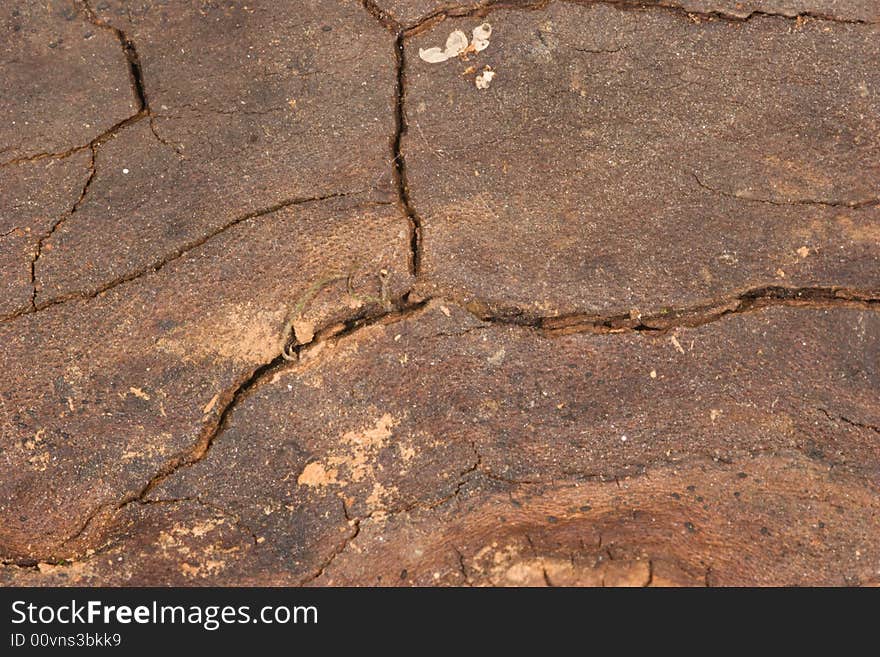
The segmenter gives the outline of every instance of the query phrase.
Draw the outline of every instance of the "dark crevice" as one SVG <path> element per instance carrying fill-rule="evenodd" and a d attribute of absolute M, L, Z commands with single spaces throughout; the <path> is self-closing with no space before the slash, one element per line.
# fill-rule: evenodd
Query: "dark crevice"
<path fill-rule="evenodd" d="M 483 1 L 469 4 L 440 7 L 405 27 L 371 0 L 361 0 L 366 11 L 385 28 L 395 34 L 396 79 L 395 102 L 395 131 L 392 141 L 392 153 L 399 204 L 410 225 L 410 272 L 417 277 L 421 271 L 423 254 L 423 223 L 411 200 L 407 175 L 406 161 L 402 148 L 402 142 L 407 130 L 405 106 L 406 82 L 406 61 L 405 42 L 407 38 L 432 27 L 438 22 L 454 17 L 484 16 L 493 11 L 501 9 L 534 11 L 546 9 L 551 0 L 523 1 Z M 688 18 L 699 17 L 737 22 L 745 22 L 758 17 L 775 17 L 793 20 L 806 18 L 839 22 L 862 24 L 867 21 L 839 19 L 810 12 L 802 12 L 790 15 L 759 11 L 754 11 L 744 16 L 719 11 L 697 12 L 687 10 L 678 4 L 661 2 L 642 2 L 626 0 L 563 0 L 587 6 L 597 4 L 609 5 L 622 10 L 662 10 L 681 14 Z M 804 201 L 810 204 L 821 204 L 854 208 L 878 204 L 876 199 L 852 203 L 824 203 L 820 201 Z M 618 52 L 616 50 L 594 52 Z"/>
<path fill-rule="evenodd" d="M 878 426 L 867 423 L 856 421 L 841 415 L 835 415 L 823 408 L 818 409 L 829 421 L 834 422 L 839 421 L 859 429 L 869 430 L 874 432 L 880 434 L 880 426 Z"/>
<path fill-rule="evenodd" d="M 540 316 L 532 315 L 518 308 L 510 308 L 495 312 L 486 309 L 483 304 L 458 304 L 483 321 L 538 329 L 549 335 L 561 335 L 575 333 L 593 333 L 600 334 L 646 332 L 664 332 L 679 328 L 693 328 L 717 321 L 728 315 L 745 313 L 772 306 L 782 306 L 816 308 L 846 307 L 873 310 L 880 309 L 880 292 L 860 291 L 842 287 L 816 287 L 790 288 L 779 286 L 767 286 L 747 290 L 735 296 L 692 307 L 666 310 L 649 315 L 630 313 L 607 316 L 593 314 L 577 313 L 555 316 Z"/>
<path fill-rule="evenodd" d="M 134 43 L 124 31 L 99 18 L 90 5 L 89 0 L 79 0 L 82 11 L 87 20 L 95 26 L 112 32 L 118 40 L 122 48 L 127 64 L 133 93 L 138 105 L 138 112 L 150 113 L 150 110 L 144 86 L 143 71 L 139 55 Z"/>
<path fill-rule="evenodd" d="M 148 116 L 146 111 L 141 110 L 129 117 L 123 119 L 95 137 L 86 144 L 75 146 L 64 151 L 40 153 L 16 158 L 0 164 L 0 168 L 47 159 L 63 160 L 87 149 L 98 147 L 117 135 L 122 129 L 134 124 Z"/>
<path fill-rule="evenodd" d="M 404 38 L 404 34 L 401 30 L 397 35 L 395 43 L 396 63 L 397 67 L 395 120 L 396 128 L 392 144 L 392 149 L 394 161 L 394 173 L 400 205 L 410 225 L 410 271 L 413 276 L 418 276 L 421 270 L 422 250 L 422 223 L 411 202 L 407 178 L 406 161 L 402 151 L 402 141 L 407 129 L 405 114 L 405 74 L 406 60 Z"/>
<path fill-rule="evenodd" d="M 400 31 L 401 27 L 394 17 L 376 4 L 375 0 L 362 0 L 362 5 L 368 13 L 384 27 L 396 35 Z"/>
<path fill-rule="evenodd" d="M 0 567 L 7 567 L 38 572 L 39 570 L 39 561 L 31 559 L 24 559 L 20 560 L 0 560 Z"/>
<path fill-rule="evenodd" d="M 468 586 L 473 586 L 472 580 L 467 571 L 465 557 L 461 550 L 454 546 L 451 546 L 456 556 L 457 564 L 465 585 Z"/>
<path fill-rule="evenodd" d="M 315 332 L 314 338 L 306 344 L 297 344 L 290 335 L 282 351 L 267 363 L 256 368 L 219 397 L 217 421 L 205 426 L 194 447 L 173 459 L 146 483 L 140 490 L 125 497 L 118 504 L 101 507 L 89 516 L 80 529 L 61 544 L 69 544 L 84 534 L 96 517 L 117 511 L 130 503 L 143 501 L 148 493 L 171 475 L 204 459 L 227 424 L 228 418 L 236 406 L 249 392 L 276 373 L 293 368 L 313 349 L 323 343 L 337 342 L 368 326 L 394 323 L 415 317 L 436 301 L 457 305 L 483 321 L 546 331 L 548 335 L 579 333 L 622 333 L 667 331 L 672 328 L 701 326 L 718 320 L 727 315 L 743 313 L 776 306 L 807 308 L 851 307 L 875 310 L 880 308 L 880 298 L 840 288 L 787 288 L 771 287 L 747 291 L 726 304 L 721 311 L 700 309 L 679 311 L 672 317 L 662 317 L 660 326 L 652 325 L 653 318 L 635 320 L 629 317 L 619 325 L 616 319 L 538 318 L 531 323 L 477 314 L 451 299 L 421 299 L 413 301 L 408 293 L 391 302 L 391 308 L 371 314 L 367 310 L 345 322 L 337 323 Z M 477 471 L 492 479 L 518 484 L 539 483 L 511 480 L 483 468 L 481 455 L 473 444 L 476 461 L 462 472 L 455 490 L 431 508 L 444 504 L 459 494 L 469 475 Z"/>
<path fill-rule="evenodd" d="M 61 548 L 75 541 L 87 532 L 96 518 L 103 517 L 108 518 L 130 504 L 147 502 L 146 496 L 168 477 L 183 468 L 193 465 L 206 457 L 216 438 L 225 426 L 228 416 L 240 398 L 244 395 L 267 374 L 273 372 L 286 361 L 279 354 L 271 361 L 255 368 L 234 386 L 221 395 L 217 403 L 219 410 L 213 423 L 205 426 L 195 444 L 191 449 L 179 454 L 158 471 L 141 489 L 126 496 L 116 503 L 101 506 L 92 513 L 75 533 L 61 543 Z"/>
<path fill-rule="evenodd" d="M 6 164 L 50 158 L 63 159 L 86 149 L 90 150 L 89 174 L 79 197 L 75 202 L 69 212 L 54 221 L 47 232 L 38 239 L 30 265 L 30 273 L 32 292 L 29 308 L 0 319 L 6 319 L 38 310 L 51 304 L 38 305 L 37 264 L 42 255 L 45 244 L 69 217 L 76 213 L 83 202 L 96 174 L 96 163 L 98 150 L 101 144 L 114 137 L 122 129 L 148 116 L 150 112 L 144 89 L 141 64 L 136 48 L 123 31 L 108 25 L 97 18 L 86 0 L 80 3 L 81 10 L 86 19 L 95 26 L 112 31 L 120 42 L 127 62 L 134 96 L 137 102 L 137 113 L 122 120 L 97 136 L 85 145 L 76 147 L 60 153 L 46 153 L 19 159 Z"/>
<path fill-rule="evenodd" d="M 181 147 L 170 142 L 159 133 L 155 115 L 151 114 L 149 118 L 149 125 L 152 133 L 158 142 L 174 151 L 177 155 L 182 155 L 183 151 Z"/>
<path fill-rule="evenodd" d="M 352 530 L 315 571 L 296 584 L 301 587 L 314 581 L 322 577 L 326 571 L 337 557 L 347 549 L 349 545 L 360 534 L 360 519 L 355 519 L 349 522 Z"/>
<path fill-rule="evenodd" d="M 139 111 L 150 111 L 143 82 L 143 74 L 139 56 L 134 43 L 127 37 L 123 31 L 116 29 L 117 36 L 120 42 L 129 67 L 129 73 L 132 84 L 134 94 L 138 102 L 139 107 Z"/>
<path fill-rule="evenodd" d="M 524 531 L 523 535 L 531 551 L 532 558 L 537 561 L 540 566 L 542 574 L 542 578 L 545 586 L 549 588 L 554 588 L 555 584 L 552 582 L 546 569 L 545 560 L 543 556 L 536 549 L 530 533 Z"/>
<path fill-rule="evenodd" d="M 555 317 L 530 316 L 519 310 L 498 314 L 475 311 L 469 306 L 462 306 L 483 321 L 535 328 L 554 335 L 584 332 L 595 333 L 653 332 L 708 324 L 726 316 L 773 306 L 788 306 L 813 308 L 846 307 L 873 309 L 880 307 L 880 297 L 837 287 L 789 288 L 770 286 L 744 292 L 730 299 L 697 308 L 676 310 L 645 317 L 630 314 L 605 317 L 580 313 Z M 68 217 L 78 211 L 96 174 L 97 148 L 122 128 L 145 117 L 151 117 L 151 127 L 156 135 L 143 82 L 143 71 L 136 48 L 124 32 L 98 19 L 85 0 L 82 6 L 93 23 L 116 33 L 125 54 L 139 111 L 83 146 L 58 154 L 43 154 L 22 159 L 32 160 L 47 157 L 64 157 L 87 148 L 91 150 L 90 171 L 80 195 L 68 213 L 57 220 L 38 242 L 31 266 L 31 277 L 34 289 L 31 313 L 72 298 L 93 298 L 116 286 L 161 268 L 241 222 L 275 212 L 292 205 L 324 200 L 349 195 L 345 193 L 317 197 L 291 199 L 233 220 L 208 235 L 185 246 L 152 265 L 113 282 L 94 292 L 68 296 L 37 306 L 36 267 L 44 244 Z M 426 17 L 404 31 L 372 2 L 364 0 L 364 7 L 387 28 L 395 32 L 396 79 L 395 98 L 395 132 L 391 141 L 399 203 L 410 224 L 410 270 L 416 276 L 420 273 L 422 256 L 422 223 L 411 202 L 401 141 L 407 130 L 405 115 L 405 38 L 423 25 L 450 16 L 475 14 L 497 8 L 544 8 L 548 3 L 483 3 L 459 8 L 448 8 Z M 116 503 L 98 508 L 64 544 L 74 541 L 85 533 L 95 519 L 133 503 L 148 504 L 147 495 L 171 475 L 205 459 L 237 406 L 254 388 L 288 365 L 283 352 L 253 370 L 220 396 L 216 421 L 204 427 L 195 445 L 171 460 L 140 489 Z M 299 358 L 318 343 L 345 338 L 366 326 L 404 320 L 423 309 L 432 299 L 411 302 L 405 296 L 393 303 L 393 308 L 378 314 L 363 313 L 341 324 L 316 333 L 313 341 L 302 345 L 286 345 L 285 350 Z M 757 17 L 805 18 L 866 25 L 867 21 L 838 19 L 807 12 L 791 15 L 754 11 L 744 17 L 718 12 L 690 12 L 677 5 L 629 2 L 624 0 L 578 1 L 582 4 L 606 4 L 625 9 L 659 9 L 740 22 Z M 361 519 L 351 520 L 352 532 L 307 582 L 318 579 L 359 533 Z M 853 203 L 817 201 L 795 202 L 853 208 L 879 204 L 877 198 Z M 27 568 L 37 568 L 34 560 L 2 563 Z M 459 476 L 464 477 L 480 468 L 481 460 L 475 449 L 477 462 Z M 792 204 L 734 196 L 739 199 L 786 205 Z M 458 494 L 466 480 L 462 480 L 445 501 Z M 878 431 L 875 427 L 840 418 L 846 422 Z M 649 585 L 653 578 L 653 567 L 649 561 Z M 548 586 L 550 582 L 544 569 L 544 576 Z"/>
<path fill-rule="evenodd" d="M 371 0 L 362 0 L 362 6 L 377 21 L 394 35 L 395 78 L 394 105 L 395 128 L 391 140 L 393 175 L 398 197 L 398 204 L 409 225 L 410 245 L 409 272 L 414 276 L 418 276 L 421 270 L 422 250 L 422 222 L 411 202 L 407 177 L 405 156 L 402 151 L 402 140 L 407 131 L 405 108 L 406 67 L 405 40 L 406 32 L 395 19 L 383 10 Z"/>
<path fill-rule="evenodd" d="M 86 144 L 75 146 L 63 151 L 39 153 L 20 157 L 4 162 L 0 166 L 7 166 L 47 159 L 64 159 L 89 148 L 93 150 L 114 136 L 123 128 L 151 115 L 144 86 L 142 68 L 139 56 L 134 44 L 123 31 L 110 25 L 98 18 L 90 6 L 87 0 L 79 0 L 81 15 L 91 24 L 102 29 L 111 31 L 119 41 L 126 61 L 133 95 L 136 101 L 137 111 L 131 116 L 123 119 L 95 137 Z"/>

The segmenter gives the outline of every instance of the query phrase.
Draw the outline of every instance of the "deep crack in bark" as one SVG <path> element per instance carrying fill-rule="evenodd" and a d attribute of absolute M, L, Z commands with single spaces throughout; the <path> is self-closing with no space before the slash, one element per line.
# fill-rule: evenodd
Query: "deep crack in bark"
<path fill-rule="evenodd" d="M 128 64 L 128 70 L 133 93 L 138 104 L 138 111 L 150 114 L 150 109 L 144 85 L 143 71 L 139 55 L 134 43 L 128 36 L 126 32 L 100 19 L 92 8 L 88 0 L 79 0 L 78 3 L 85 18 L 95 26 L 112 32 L 118 40 L 122 48 L 123 53 Z"/>
<path fill-rule="evenodd" d="M 123 31 L 111 26 L 97 18 L 86 0 L 81 0 L 79 4 L 80 11 L 86 20 L 97 27 L 112 31 L 120 43 L 127 63 L 132 92 L 137 103 L 137 113 L 124 119 L 94 138 L 86 145 L 75 147 L 62 153 L 41 154 L 15 160 L 6 164 L 50 158 L 62 159 L 86 149 L 90 150 L 89 173 L 80 195 L 68 212 L 55 220 L 47 232 L 38 239 L 30 265 L 30 275 L 32 290 L 29 310 L 21 311 L 0 319 L 6 319 L 30 312 L 35 312 L 41 308 L 37 303 L 38 287 L 36 269 L 46 243 L 69 217 L 76 213 L 83 202 L 97 172 L 97 155 L 99 147 L 122 129 L 146 117 L 150 118 L 151 129 L 153 129 L 152 120 L 144 86 L 142 70 L 138 53 L 133 43 Z M 162 141 L 158 134 L 153 130 L 155 136 Z"/>
<path fill-rule="evenodd" d="M 62 151 L 38 153 L 19 157 L 0 163 L 0 167 L 9 166 L 46 159 L 64 159 L 84 150 L 90 148 L 94 151 L 98 146 L 114 136 L 123 128 L 149 116 L 152 123 L 151 113 L 144 86 L 142 68 L 137 50 L 133 42 L 126 33 L 100 20 L 91 8 L 87 0 L 78 0 L 76 5 L 84 19 L 95 26 L 112 32 L 119 42 L 127 64 L 132 93 L 136 102 L 137 110 L 134 114 L 118 122 L 86 143 Z"/>
<path fill-rule="evenodd" d="M 301 587 L 313 582 L 323 576 L 326 570 L 330 567 L 337 557 L 345 551 L 353 540 L 359 535 L 361 519 L 356 518 L 349 523 L 353 530 L 331 553 L 319 566 L 313 573 L 300 580 L 297 585 Z"/>
<path fill-rule="evenodd" d="M 764 287 L 744 292 L 730 299 L 708 305 L 645 317 L 622 315 L 603 317 L 578 313 L 562 316 L 533 316 L 516 309 L 502 314 L 475 312 L 471 307 L 452 301 L 483 321 L 539 329 L 550 335 L 577 333 L 621 333 L 669 330 L 673 328 L 702 326 L 727 316 L 779 305 L 811 308 L 848 307 L 876 310 L 880 304 L 878 295 L 833 287 L 798 288 Z M 401 142 L 406 132 L 405 111 L 405 38 L 445 17 L 486 13 L 496 8 L 543 9 L 549 2 L 525 4 L 493 2 L 439 10 L 404 29 L 368 0 L 362 4 L 374 17 L 395 34 L 395 53 L 397 65 L 395 100 L 396 124 L 392 144 L 399 202 L 411 226 L 411 273 L 418 275 L 421 264 L 421 222 L 410 201 Z M 84 534 L 96 518 L 134 503 L 150 503 L 144 498 L 160 483 L 180 470 L 202 461 L 227 425 L 228 419 L 240 401 L 269 376 L 289 365 L 281 353 L 268 362 L 254 368 L 220 396 L 217 421 L 204 426 L 195 445 L 169 462 L 140 489 L 113 505 L 101 507 L 89 516 L 79 530 L 61 544 L 69 544 Z M 33 312 L 37 310 L 36 299 L 35 267 L 45 241 L 81 204 L 95 175 L 97 148 L 122 128 L 147 116 L 157 138 L 143 84 L 143 73 L 136 49 L 124 32 L 98 19 L 85 0 L 81 5 L 94 25 L 115 31 L 125 53 L 134 92 L 140 106 L 139 111 L 83 146 L 58 154 L 42 154 L 10 162 L 67 156 L 90 147 L 92 151 L 90 173 L 80 196 L 69 213 L 54 223 L 49 232 L 39 242 L 30 270 L 34 285 Z M 421 311 L 434 299 L 412 301 L 405 295 L 395 302 L 393 309 L 378 314 L 358 316 L 343 324 L 343 329 L 329 328 L 318 332 L 310 343 L 292 347 L 297 356 L 321 342 L 342 339 L 369 325 L 402 321 Z M 674 4 L 629 2 L 625 0 L 579 0 L 576 4 L 605 4 L 633 10 L 658 9 L 743 23 L 756 17 L 806 18 L 867 25 L 867 21 L 838 19 L 806 12 L 790 15 L 754 11 L 744 17 L 718 12 L 692 12 Z M 90 296 L 95 296 L 117 285 L 158 269 L 242 221 L 274 212 L 291 205 L 347 195 L 343 193 L 304 199 L 293 199 L 239 218 L 149 267 L 110 284 Z M 318 579 L 359 533 L 362 517 L 351 520 L 353 532 L 305 583 Z M 473 445 L 477 462 L 462 473 L 454 492 L 433 506 L 437 506 L 456 496 L 467 481 L 464 477 L 481 468 L 481 457 Z M 807 201 L 812 204 L 851 207 L 878 204 L 876 199 L 854 203 Z M 3 564 L 31 568 L 36 562 L 22 560 Z M 841 417 L 846 422 L 878 431 L 876 427 L 859 424 Z M 649 561 L 649 584 L 653 576 L 652 565 Z M 733 196 L 742 200 L 772 201 Z M 41 308 L 64 300 L 54 300 Z"/>
<path fill-rule="evenodd" d="M 880 434 L 880 427 L 872 424 L 856 421 L 842 415 L 834 415 L 824 408 L 817 409 L 831 422 L 839 421 L 859 429 L 869 430 L 874 432 Z"/>
<path fill-rule="evenodd" d="M 400 204 L 410 226 L 410 272 L 417 277 L 421 270 L 422 248 L 422 222 L 411 202 L 408 186 L 406 171 L 406 161 L 402 149 L 402 140 L 407 130 L 405 114 L 405 73 L 406 61 L 404 37 L 404 31 L 399 31 L 395 41 L 395 50 L 397 67 L 396 88 L 396 130 L 393 141 L 394 170 Z"/>
<path fill-rule="evenodd" d="M 369 326 L 391 324 L 415 317 L 436 301 L 456 305 L 484 322 L 523 327 L 530 330 L 538 330 L 548 336 L 582 333 L 605 334 L 667 331 L 676 328 L 693 328 L 717 321 L 725 316 L 757 311 L 768 307 L 785 306 L 804 308 L 848 307 L 869 310 L 880 310 L 880 297 L 837 288 L 785 288 L 771 287 L 746 291 L 729 301 L 708 307 L 679 311 L 670 315 L 635 319 L 628 316 L 595 319 L 581 316 L 557 317 L 538 317 L 526 322 L 519 317 L 481 315 L 454 300 L 438 298 L 412 300 L 408 292 L 392 302 L 392 309 L 372 314 L 368 310 L 343 323 L 336 323 L 315 332 L 314 338 L 306 344 L 291 343 L 293 337 L 289 336 L 282 352 L 269 361 L 254 368 L 219 397 L 217 420 L 204 426 L 195 445 L 166 464 L 140 489 L 124 497 L 117 503 L 100 507 L 92 513 L 75 533 L 61 543 L 62 547 L 73 542 L 87 532 L 96 518 L 117 512 L 130 503 L 142 502 L 153 489 L 178 471 L 204 460 L 217 439 L 227 426 L 228 420 L 235 408 L 250 392 L 276 373 L 296 368 L 306 352 L 323 343 L 340 341 Z M 490 478 L 517 484 L 540 483 L 508 480 L 481 467 L 482 458 L 472 443 L 477 461 L 460 474 L 458 483 L 452 493 L 426 508 L 436 508 L 458 495 L 467 480 L 467 475 L 477 471 Z M 417 504 L 388 513 L 403 512 L 425 506 Z M 285 358 L 284 352 L 295 354 L 297 358 L 292 362 Z"/>
<path fill-rule="evenodd" d="M 175 456 L 139 489 L 125 496 L 117 503 L 101 506 L 91 513 L 77 531 L 61 543 L 61 548 L 75 541 L 86 533 L 97 518 L 114 514 L 129 504 L 143 502 L 148 494 L 166 479 L 181 469 L 191 466 L 205 459 L 218 436 L 226 427 L 228 418 L 236 406 L 251 390 L 273 374 L 296 364 L 285 358 L 285 353 L 295 354 L 298 359 L 303 351 L 320 341 L 337 341 L 366 326 L 397 321 L 419 311 L 428 302 L 409 303 L 402 297 L 393 302 L 392 310 L 371 315 L 366 312 L 340 326 L 336 324 L 316 333 L 313 341 L 307 344 L 289 346 L 293 336 L 286 336 L 286 343 L 281 352 L 267 362 L 253 368 L 219 396 L 214 421 L 203 426 L 198 439 L 191 448 Z"/>
<path fill-rule="evenodd" d="M 394 35 L 395 81 L 394 99 L 395 129 L 391 141 L 393 175 L 400 209 L 409 224 L 410 244 L 409 271 L 416 278 L 421 271 L 422 249 L 422 222 L 410 199 L 406 168 L 406 160 L 402 150 L 402 142 L 407 130 L 405 105 L 406 65 L 405 40 L 406 32 L 400 24 L 371 0 L 362 0 L 361 4 L 367 12 L 387 30 Z"/>
<path fill-rule="evenodd" d="M 862 291 L 841 287 L 814 287 L 792 288 L 780 286 L 765 286 L 747 290 L 733 296 L 690 307 L 673 308 L 649 315 L 629 313 L 605 316 L 586 313 L 575 313 L 547 316 L 531 314 L 517 307 L 494 310 L 484 310 L 485 304 L 479 303 L 464 304 L 452 301 L 483 321 L 527 327 L 540 330 L 548 335 L 561 335 L 573 333 L 593 333 L 600 334 L 646 332 L 663 332 L 679 328 L 693 328 L 714 322 L 728 315 L 748 312 L 771 306 L 783 306 L 816 308 L 849 307 L 871 310 L 880 309 L 880 291 Z"/>

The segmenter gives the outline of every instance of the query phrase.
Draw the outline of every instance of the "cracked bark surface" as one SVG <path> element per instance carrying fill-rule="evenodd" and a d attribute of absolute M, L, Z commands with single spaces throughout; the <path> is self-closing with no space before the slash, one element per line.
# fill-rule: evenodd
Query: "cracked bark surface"
<path fill-rule="evenodd" d="M 435 300 L 387 323 L 380 322 L 303 350 L 301 359 L 265 375 L 228 416 L 223 433 L 203 459 L 165 478 L 138 501 L 124 505 L 110 524 L 109 539 L 73 570 L 41 566 L 23 581 L 136 583 L 349 584 L 523 584 L 647 584 L 648 563 L 659 564 L 667 579 L 694 586 L 712 572 L 712 584 L 875 583 L 880 549 L 877 485 L 880 460 L 875 431 L 864 425 L 880 423 L 876 399 L 880 318 L 875 312 L 850 308 L 765 308 L 674 333 L 548 335 L 529 328 L 482 321 L 455 305 Z M 179 503 L 207 499 L 215 510 Z M 830 421 L 828 416 L 858 418 L 858 424 Z M 223 532 L 239 527 L 233 548 Z M 202 532 L 207 514 L 218 526 Z M 158 509 L 174 505 L 163 518 Z"/>
<path fill-rule="evenodd" d="M 29 91 L 0 97 L 0 110 L 28 120 L 27 131 L 0 128 L 0 282 L 0 364 L 0 585 L 371 585 L 684 586 L 880 583 L 880 369 L 880 191 L 877 3 L 858 0 L 483 2 L 312 1 L 203 3 L 110 0 L 4 8 L 12 49 L 0 50 L 0 87 Z M 493 25 L 490 48 L 465 60 L 427 65 L 417 51 L 485 21 Z M 477 89 L 472 76 L 486 64 L 498 73 L 487 90 Z"/>
<path fill-rule="evenodd" d="M 603 4 L 636 9 L 657 8 L 736 20 L 747 20 L 759 15 L 775 15 L 788 18 L 811 17 L 834 22 L 880 23 L 880 7 L 871 0 L 569 0 L 578 5 Z M 434 0 L 377 0 L 370 3 L 387 16 L 407 28 L 416 28 L 440 16 L 451 17 L 465 15 L 480 15 L 499 7 L 517 7 L 543 9 L 551 0 L 475 0 L 471 2 L 446 2 Z"/>
<path fill-rule="evenodd" d="M 84 150 L 64 159 L 48 159 L 23 163 L 0 171 L 0 234 L 4 235 L 0 245 L 0 318 L 31 310 L 34 294 L 33 265 L 42 250 L 42 243 L 51 232 L 53 227 L 67 216 L 75 206 L 89 178 L 90 151 Z"/>
<path fill-rule="evenodd" d="M 240 223 L 154 273 L 117 287 L 95 299 L 74 301 L 0 323 L 0 351 L 9 382 L 0 393 L 4 417 L 3 474 L 0 484 L 1 542 L 4 557 L 15 558 L 77 553 L 71 541 L 94 515 L 113 511 L 122 500 L 136 497 L 155 475 L 195 456 L 214 431 L 235 390 L 257 369 L 278 359 L 287 337 L 283 328 L 293 314 L 299 322 L 320 325 L 344 320 L 359 313 L 381 312 L 381 274 L 384 269 L 386 294 L 393 297 L 408 286 L 408 228 L 391 206 L 376 204 L 367 197 L 350 197 L 296 205 Z M 350 288 L 335 272 L 352 275 Z M 314 281 L 326 281 L 319 289 L 311 289 Z"/>
<path fill-rule="evenodd" d="M 402 143 L 412 204 L 421 219 L 424 275 L 418 288 L 428 295 L 450 295 L 483 303 L 494 313 L 516 308 L 539 314 L 655 312 L 678 305 L 697 305 L 740 290 L 770 285 L 801 286 L 846 285 L 873 291 L 878 289 L 878 128 L 880 124 L 878 27 L 760 16 L 746 22 L 706 18 L 693 22 L 687 15 L 658 8 L 628 12 L 607 4 L 579 5 L 557 3 L 539 11 L 496 10 L 487 17 L 494 29 L 490 48 L 468 61 L 439 66 L 420 61 L 417 50 L 441 41 L 454 27 L 469 32 L 477 18 L 451 19 L 406 39 L 406 131 Z M 498 72 L 489 90 L 477 90 L 466 67 L 488 65 Z"/>
<path fill-rule="evenodd" d="M 340 3 L 328 17 L 323 2 L 237 2 L 223 5 L 105 2 L 93 5 L 95 20 L 121 31 L 136 50 L 148 115 L 119 132 L 99 150 L 95 181 L 76 216 L 65 222 L 51 238 L 52 253 L 40 260 L 37 306 L 74 296 L 91 294 L 150 269 L 186 245 L 200 240 L 233 220 L 290 199 L 375 189 L 379 198 L 392 190 L 390 137 L 394 131 L 394 91 L 396 83 L 393 38 L 355 2 Z M 344 41 L 345 55 L 337 54 Z"/>
<path fill-rule="evenodd" d="M 52 0 L 38 3 L 21 0 L 10 0 L 0 8 L 0 139 L 0 167 L 53 155 L 62 156 L 76 150 L 82 150 L 89 142 L 138 111 L 138 102 L 131 89 L 125 57 L 113 35 L 90 24 L 72 0 Z"/>

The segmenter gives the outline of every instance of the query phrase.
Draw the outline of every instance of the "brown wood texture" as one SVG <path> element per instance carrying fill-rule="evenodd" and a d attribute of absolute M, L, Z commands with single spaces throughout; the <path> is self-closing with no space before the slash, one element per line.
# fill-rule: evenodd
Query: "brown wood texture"
<path fill-rule="evenodd" d="M 866 0 L 719 0 L 471 3 L 295 0 L 246 2 L 15 0 L 0 8 L 0 404 L 0 585 L 722 586 L 726 585 L 880 585 L 880 13 Z M 423 51 L 490 24 L 489 44 L 433 64 Z"/>

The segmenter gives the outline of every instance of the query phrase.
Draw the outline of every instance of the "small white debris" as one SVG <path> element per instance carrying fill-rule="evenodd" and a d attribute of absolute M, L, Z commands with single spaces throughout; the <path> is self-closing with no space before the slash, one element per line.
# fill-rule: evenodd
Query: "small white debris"
<path fill-rule="evenodd" d="M 421 59 L 429 63 L 440 63 L 457 56 L 468 48 L 468 40 L 465 34 L 460 30 L 454 30 L 448 37 L 445 45 L 445 49 L 441 50 L 439 47 L 435 47 L 419 50 L 419 55 Z"/>
<path fill-rule="evenodd" d="M 485 50 L 488 46 L 492 28 L 489 23 L 484 23 L 473 29 L 473 41 L 469 44 L 465 33 L 460 30 L 455 30 L 448 35 L 444 48 L 434 47 L 419 50 L 419 55 L 422 60 L 429 63 L 441 63 L 463 54 Z"/>
<path fill-rule="evenodd" d="M 478 89 L 487 89 L 495 75 L 495 71 L 490 70 L 488 67 L 475 78 L 475 84 Z"/>
<path fill-rule="evenodd" d="M 685 354 L 685 352 L 683 348 L 675 335 L 672 335 L 670 338 L 671 343 L 672 343 L 676 350 L 680 352 L 681 354 Z"/>
<path fill-rule="evenodd" d="M 122 171 L 123 174 L 127 174 L 129 173 L 129 169 L 127 168 L 123 168 Z"/>
<path fill-rule="evenodd" d="M 448 36 L 445 46 L 445 53 L 451 58 L 461 54 L 468 46 L 468 39 L 464 32 L 460 30 L 455 30 Z"/>
<path fill-rule="evenodd" d="M 419 49 L 419 55 L 422 60 L 431 63 L 440 63 L 450 59 L 440 47 L 433 47 L 426 49 Z"/>
<path fill-rule="evenodd" d="M 628 438 L 627 437 L 626 435 L 622 435 L 620 438 L 621 442 L 626 442 Z"/>
<path fill-rule="evenodd" d="M 506 350 L 502 347 L 491 356 L 487 358 L 487 362 L 491 365 L 496 366 L 500 364 L 504 359 L 506 355 Z"/>
<path fill-rule="evenodd" d="M 656 370 L 651 370 L 650 373 L 650 378 L 655 379 L 657 378 L 657 374 Z"/>
<path fill-rule="evenodd" d="M 797 254 L 802 258 L 806 258 L 810 255 L 810 250 L 807 246 L 803 246 L 797 249 Z"/>
<path fill-rule="evenodd" d="M 486 49 L 489 44 L 489 40 L 492 30 L 490 23 L 484 23 L 476 27 L 472 32 L 472 39 L 471 46 L 476 53 Z"/>

